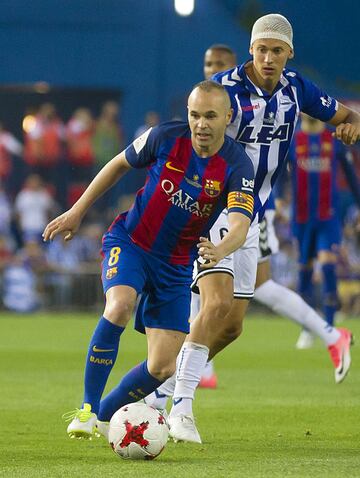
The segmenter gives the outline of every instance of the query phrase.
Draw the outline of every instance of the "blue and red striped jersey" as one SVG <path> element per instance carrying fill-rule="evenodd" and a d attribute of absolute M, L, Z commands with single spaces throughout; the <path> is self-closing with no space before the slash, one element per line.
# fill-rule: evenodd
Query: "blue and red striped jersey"
<path fill-rule="evenodd" d="M 143 249 L 156 255 L 173 264 L 190 264 L 197 256 L 197 245 L 200 236 L 205 236 L 223 209 L 228 206 L 230 212 L 239 212 L 252 219 L 254 203 L 253 193 L 254 181 L 254 168 L 243 148 L 232 139 L 226 136 L 223 145 L 215 155 L 205 158 L 199 157 L 192 146 L 190 128 L 186 122 L 172 121 L 150 129 L 132 143 L 125 151 L 127 161 L 134 168 L 148 167 L 148 173 L 144 187 L 138 191 L 133 205 L 128 212 L 117 217 L 109 230 L 115 233 L 118 221 L 124 221 L 126 229 L 133 242 Z"/>
<path fill-rule="evenodd" d="M 293 187 L 293 217 L 294 221 L 300 224 L 328 220 L 332 218 L 336 215 L 337 211 L 338 194 L 336 180 L 338 160 L 343 160 L 346 154 L 344 146 L 338 141 L 332 137 L 332 133 L 329 129 L 325 129 L 324 131 L 318 134 L 310 134 L 300 130 L 295 133 L 294 140 L 289 153 L 289 158 L 291 166 L 291 175 Z"/>

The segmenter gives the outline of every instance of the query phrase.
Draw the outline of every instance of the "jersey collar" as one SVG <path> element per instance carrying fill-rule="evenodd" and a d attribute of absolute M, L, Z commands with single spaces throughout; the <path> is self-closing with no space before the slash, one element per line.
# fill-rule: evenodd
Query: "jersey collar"
<path fill-rule="evenodd" d="M 274 90 L 272 94 L 270 94 L 266 91 L 259 87 L 254 84 L 246 74 L 245 66 L 253 59 L 250 59 L 237 67 L 239 77 L 243 80 L 245 86 L 250 92 L 255 94 L 261 97 L 266 97 L 268 98 L 274 95 L 281 89 L 289 85 L 289 81 L 284 77 L 285 69 L 281 75 L 279 81 Z"/>

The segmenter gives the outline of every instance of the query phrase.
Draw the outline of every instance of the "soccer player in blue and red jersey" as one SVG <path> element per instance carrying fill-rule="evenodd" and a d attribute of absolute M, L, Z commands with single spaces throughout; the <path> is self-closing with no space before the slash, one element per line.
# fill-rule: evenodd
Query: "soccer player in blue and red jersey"
<path fill-rule="evenodd" d="M 93 434 L 97 419 L 107 422 L 117 409 L 125 404 L 142 399 L 174 373 L 177 355 L 189 330 L 190 288 L 194 260 L 199 254 L 203 259 L 205 268 L 212 266 L 244 243 L 253 215 L 254 198 L 252 191 L 254 168 L 242 147 L 225 135 L 225 129 L 231 119 L 232 112 L 228 95 L 223 86 L 211 81 L 204 81 L 195 87 L 188 98 L 188 123 L 170 122 L 150 129 L 137 139 L 124 151 L 110 161 L 98 174 L 81 197 L 71 209 L 49 223 L 44 232 L 44 240 L 52 240 L 58 233 L 65 233 L 65 240 L 72 239 L 84 215 L 92 204 L 131 168 L 149 167 L 145 185 L 137 194 L 133 206 L 115 219 L 103 239 L 102 281 L 106 298 L 105 310 L 95 330 L 89 346 L 85 370 L 85 388 L 82 406 L 66 416 L 71 421 L 67 430 L 70 437 L 89 438 Z M 100 402 L 107 379 L 116 359 L 120 337 L 131 318 L 138 294 L 142 295 L 140 313 L 137 318 L 137 327 L 146 331 L 148 344 L 148 358 L 124 376 L 118 386 Z M 226 204 L 229 212 L 230 231 L 216 247 L 205 237 Z"/>
<path fill-rule="evenodd" d="M 169 417 L 170 433 L 175 439 L 202 442 L 195 426 L 192 408 L 195 390 L 206 362 L 239 336 L 249 300 L 253 297 L 256 277 L 258 240 L 258 222 L 261 218 L 261 211 L 284 164 L 295 129 L 300 111 L 336 126 L 335 137 L 348 145 L 353 144 L 360 139 L 360 115 L 338 102 L 296 71 L 285 68 L 287 61 L 294 57 L 292 26 L 286 18 L 277 14 L 269 14 L 258 19 L 253 25 L 249 52 L 253 57 L 243 64 L 214 76 L 215 80 L 224 85 L 229 94 L 234 112 L 231 123 L 225 131 L 229 136 L 240 142 L 251 159 L 255 170 L 255 209 L 259 208 L 243 247 L 230 256 L 225 258 L 215 267 L 216 273 L 205 273 L 200 270 L 196 278 L 201 295 L 201 309 L 182 348 L 173 398 L 173 406 Z M 338 384 L 345 378 L 350 366 L 350 353 L 351 333 L 345 329 L 337 330 L 324 322 L 323 330 L 319 331 L 328 346 L 335 371 L 335 380 Z M 219 217 L 210 233 L 227 229 L 226 210 Z M 276 301 L 276 291 L 272 300 Z"/>
<path fill-rule="evenodd" d="M 312 291 L 313 260 L 316 258 L 321 266 L 323 291 L 322 296 L 323 313 L 327 322 L 332 326 L 338 305 L 336 270 L 337 254 L 341 239 L 341 219 L 339 215 L 338 193 L 336 180 L 338 163 L 341 165 L 358 206 L 360 209 L 360 190 L 355 173 L 348 159 L 345 147 L 333 137 L 332 132 L 324 123 L 303 113 L 300 129 L 295 134 L 289 153 L 293 197 L 292 208 L 293 232 L 298 241 L 300 270 L 299 275 L 299 293 L 311 303 L 313 302 Z M 298 341 L 298 348 L 307 348 L 312 345 L 313 337 L 305 328 Z"/>

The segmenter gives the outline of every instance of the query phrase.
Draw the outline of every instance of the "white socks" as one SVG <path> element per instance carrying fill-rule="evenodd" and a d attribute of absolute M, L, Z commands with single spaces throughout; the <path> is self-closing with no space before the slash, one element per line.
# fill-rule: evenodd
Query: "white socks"
<path fill-rule="evenodd" d="M 208 379 L 209 378 L 214 374 L 214 365 L 213 360 L 211 360 L 207 362 L 202 372 L 202 378 Z"/>
<path fill-rule="evenodd" d="M 209 351 L 207 346 L 191 342 L 185 342 L 181 349 L 177 359 L 177 370 L 175 374 L 164 382 L 160 387 L 145 398 L 145 402 L 149 405 L 159 409 L 165 409 L 169 397 L 173 396 L 173 407 L 171 411 L 171 415 L 188 414 L 192 414 L 192 402 L 195 391 L 200 381 L 203 370 L 207 362 Z"/>
<path fill-rule="evenodd" d="M 173 376 L 168 379 L 164 382 L 152 393 L 145 397 L 145 403 L 148 405 L 158 409 L 165 409 L 167 405 L 168 398 L 173 396 L 174 391 L 176 382 L 176 373 L 174 373 Z"/>
<path fill-rule="evenodd" d="M 185 342 L 179 354 L 176 377 L 176 384 L 173 396 L 173 406 L 170 413 L 173 416 L 183 414 L 188 415 L 192 414 L 192 402 L 194 398 L 195 391 L 200 381 L 202 372 L 207 362 L 209 353 L 209 349 L 204 345 L 191 342 Z"/>
<path fill-rule="evenodd" d="M 335 344 L 340 335 L 337 329 L 331 326 L 317 314 L 315 310 L 310 307 L 300 296 L 291 290 L 277 283 L 270 279 L 255 290 L 255 300 L 265 305 L 275 312 L 292 320 L 313 333 L 324 341 L 327 346 Z"/>

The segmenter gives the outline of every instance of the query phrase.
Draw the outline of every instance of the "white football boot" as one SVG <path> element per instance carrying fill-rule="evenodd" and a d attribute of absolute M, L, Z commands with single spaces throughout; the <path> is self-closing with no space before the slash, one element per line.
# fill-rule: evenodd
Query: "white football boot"
<path fill-rule="evenodd" d="M 185 442 L 202 443 L 202 441 L 198 431 L 196 427 L 195 422 L 193 415 L 187 415 L 182 414 L 174 416 L 169 415 L 168 422 L 170 428 L 169 435 L 173 438 L 174 442 L 184 441 Z"/>
<path fill-rule="evenodd" d="M 100 437 L 101 436 L 105 437 L 105 438 L 108 442 L 109 431 L 110 423 L 106 421 L 102 421 L 98 420 L 96 422 L 96 436 Z"/>
<path fill-rule="evenodd" d="M 300 334 L 296 344 L 296 348 L 299 350 L 303 350 L 312 348 L 314 344 L 315 340 L 315 336 L 312 333 L 305 329 L 303 329 Z"/>
<path fill-rule="evenodd" d="M 76 409 L 63 415 L 63 420 L 64 418 L 66 422 L 72 420 L 67 428 L 67 432 L 70 438 L 87 439 L 91 439 L 96 431 L 96 424 L 97 418 L 96 414 L 91 412 L 91 405 L 86 403 L 85 402 L 82 409 Z"/>

